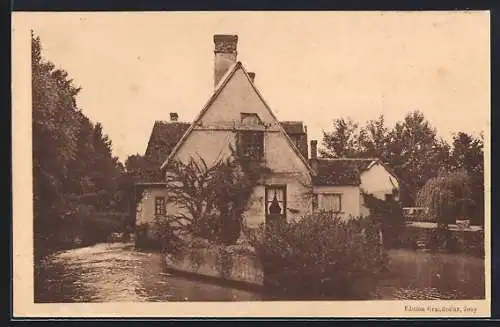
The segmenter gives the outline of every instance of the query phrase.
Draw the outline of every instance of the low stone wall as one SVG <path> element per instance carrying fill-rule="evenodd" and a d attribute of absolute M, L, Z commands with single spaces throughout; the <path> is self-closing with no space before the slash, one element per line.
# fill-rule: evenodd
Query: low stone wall
<path fill-rule="evenodd" d="M 186 250 L 184 255 L 173 257 L 167 255 L 165 261 L 166 269 L 218 280 L 239 283 L 243 285 L 258 287 L 263 286 L 264 280 L 263 268 L 255 254 L 245 249 L 235 246 L 212 246 L 208 248 L 193 248 Z"/>
<path fill-rule="evenodd" d="M 465 231 L 453 230 L 449 230 L 450 236 L 453 243 L 451 247 L 453 252 L 459 252 L 479 256 L 484 256 L 484 231 L 480 230 Z M 433 249 L 433 240 L 437 235 L 437 228 L 423 228 L 409 225 L 411 226 L 407 226 L 399 236 L 399 240 L 402 247 L 418 249 L 417 243 L 421 242 L 425 248 Z"/>

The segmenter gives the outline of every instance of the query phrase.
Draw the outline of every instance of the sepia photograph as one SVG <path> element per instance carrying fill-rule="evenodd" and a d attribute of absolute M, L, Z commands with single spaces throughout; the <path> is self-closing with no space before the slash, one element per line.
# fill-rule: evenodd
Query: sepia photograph
<path fill-rule="evenodd" d="M 20 306 L 54 305 L 51 315 L 71 315 L 71 305 L 114 303 L 112 313 L 142 315 L 148 304 L 158 303 L 156 316 L 174 314 L 166 303 L 176 303 L 176 314 L 211 308 L 230 314 L 267 315 L 313 315 L 427 316 L 489 316 L 490 280 L 489 142 L 490 124 L 490 12 L 105 12 L 13 13 L 14 223 L 14 297 Z M 91 312 L 80 305 L 78 315 Z M 40 313 L 49 306 L 31 310 Z"/>

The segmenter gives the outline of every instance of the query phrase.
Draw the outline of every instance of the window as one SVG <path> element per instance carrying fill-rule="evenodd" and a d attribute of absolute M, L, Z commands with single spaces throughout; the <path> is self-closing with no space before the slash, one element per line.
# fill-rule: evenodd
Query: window
<path fill-rule="evenodd" d="M 241 132 L 240 137 L 241 150 L 241 154 L 246 158 L 250 160 L 257 160 L 257 161 L 262 159 L 264 154 L 264 136 L 263 132 L 250 131 L 252 132 Z"/>
<path fill-rule="evenodd" d="M 272 185 L 270 186 L 266 186 L 265 195 L 266 212 L 266 216 L 277 216 L 286 217 L 286 185 Z"/>
<path fill-rule="evenodd" d="M 165 205 L 165 197 L 155 197 L 155 215 L 158 216 L 164 216 L 166 212 Z"/>
<path fill-rule="evenodd" d="M 321 194 L 321 209 L 325 210 L 326 211 L 337 212 L 341 212 L 342 211 L 342 207 L 341 194 L 331 193 L 333 194 Z"/>

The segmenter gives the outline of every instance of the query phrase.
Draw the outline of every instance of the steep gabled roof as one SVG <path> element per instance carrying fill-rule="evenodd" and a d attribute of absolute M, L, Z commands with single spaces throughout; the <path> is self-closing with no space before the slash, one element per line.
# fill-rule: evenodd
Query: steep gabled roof
<path fill-rule="evenodd" d="M 185 132 L 179 141 L 174 147 L 166 159 L 160 167 L 162 170 L 166 167 L 168 163 L 175 155 L 188 136 L 194 128 L 194 127 L 200 120 L 227 84 L 236 71 L 241 68 L 252 88 L 256 93 L 273 118 L 277 121 L 276 117 L 265 100 L 255 86 L 241 62 L 237 61 L 228 71 L 219 82 L 214 92 L 191 125 Z M 301 160 L 307 169 L 313 174 L 314 173 L 309 164 L 306 156 L 305 158 L 286 132 L 281 124 L 277 124 L 278 128 L 282 131 L 289 145 L 295 153 Z"/>
<path fill-rule="evenodd" d="M 376 158 L 335 158 L 333 159 L 316 159 L 317 163 L 316 164 L 317 175 L 313 177 L 313 184 L 319 186 L 357 186 L 361 184 L 361 174 L 377 164 L 382 165 L 387 171 L 390 174 L 399 182 L 398 178 L 389 167 Z"/>
<path fill-rule="evenodd" d="M 170 154 L 175 145 L 176 145 L 192 123 L 182 122 L 155 121 L 148 143 L 148 144 L 145 154 L 145 158 L 152 164 L 160 166 L 163 162 Z M 299 146 L 299 149 L 304 157 L 307 157 L 307 136 L 304 131 L 302 122 L 280 122 L 282 125 L 286 133 L 290 136 L 303 135 L 305 143 L 305 152 Z"/>
<path fill-rule="evenodd" d="M 299 121 L 280 121 L 280 123 L 283 128 L 286 132 L 286 133 L 290 135 L 297 134 L 301 134 L 305 133 L 303 122 Z"/>
<path fill-rule="evenodd" d="M 144 157 L 150 162 L 154 164 L 161 165 L 166 157 L 170 154 L 172 150 L 179 140 L 189 127 L 191 123 L 181 122 L 155 121 Z"/>
<path fill-rule="evenodd" d="M 373 159 L 359 160 L 341 158 L 339 159 L 317 159 L 317 175 L 313 177 L 313 184 L 319 186 L 357 186 L 361 184 L 361 172 L 367 169 L 373 161 Z"/>

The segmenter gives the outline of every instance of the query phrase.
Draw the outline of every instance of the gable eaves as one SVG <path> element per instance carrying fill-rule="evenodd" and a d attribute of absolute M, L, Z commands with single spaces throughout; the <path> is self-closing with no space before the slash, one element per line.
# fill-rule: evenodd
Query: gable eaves
<path fill-rule="evenodd" d="M 391 168 L 381 160 L 379 159 L 374 159 L 374 160 L 366 170 L 367 171 L 377 164 L 381 166 L 385 169 L 387 173 L 395 179 L 399 185 L 400 188 L 401 186 L 401 179 L 397 176 L 392 168 Z M 394 184 L 391 179 L 390 181 L 392 185 L 393 184 L 394 186 Z"/>
<path fill-rule="evenodd" d="M 259 92 L 254 83 L 243 66 L 241 67 L 246 77 L 250 83 L 253 89 L 264 104 L 264 105 L 268 110 L 273 118 L 276 122 L 278 127 L 281 132 L 286 138 L 287 142 L 294 152 L 300 159 L 307 169 L 312 175 L 316 175 L 314 171 L 308 162 L 303 156 L 297 147 L 286 132 L 281 124 L 269 106 L 260 92 Z"/>
<path fill-rule="evenodd" d="M 315 172 L 304 157 L 285 131 L 276 117 L 248 74 L 242 63 L 238 61 L 228 70 L 219 83 L 218 83 L 214 92 L 196 118 L 180 139 L 159 169 L 163 170 L 173 158 L 194 128 L 194 127 L 204 115 L 211 105 L 221 92 L 238 69 L 241 68 L 248 81 L 257 95 L 276 122 L 278 128 L 285 137 L 289 145 L 305 166 L 308 171 L 314 176 Z"/>
<path fill-rule="evenodd" d="M 174 147 L 167 158 L 159 168 L 163 171 L 168 164 L 176 154 L 180 148 L 194 128 L 194 127 L 204 115 L 210 106 L 214 101 L 237 70 L 238 68 L 242 66 L 241 62 L 236 62 L 221 79 L 217 85 L 213 94 L 205 104 L 202 109 L 193 122 L 180 139 Z"/>

